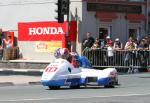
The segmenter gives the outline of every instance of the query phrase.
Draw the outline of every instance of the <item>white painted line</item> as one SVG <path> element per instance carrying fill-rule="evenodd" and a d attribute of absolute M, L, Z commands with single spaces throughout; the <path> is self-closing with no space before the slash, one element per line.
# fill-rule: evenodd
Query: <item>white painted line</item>
<path fill-rule="evenodd" d="M 43 70 L 43 69 L 39 71 L 41 72 L 45 71 Z"/>
<path fill-rule="evenodd" d="M 13 69 L 13 71 L 18 72 L 27 72 L 29 70 L 23 69 Z"/>
<path fill-rule="evenodd" d="M 136 96 L 145 96 L 150 95 L 150 93 L 147 93 L 143 94 L 129 94 L 119 95 L 115 95 L 103 96 L 99 96 L 85 97 L 77 97 L 69 98 L 71 97 L 67 98 L 46 98 L 32 99 L 16 99 L 4 100 L 0 100 L 0 102 L 16 102 L 29 101 L 37 101 L 50 100 L 64 100 L 77 99 L 86 99 L 99 98 L 105 98 L 118 97 L 123 97 Z"/>
<path fill-rule="evenodd" d="M 21 72 L 43 72 L 43 69 L 0 69 L 0 71 L 8 71 Z"/>

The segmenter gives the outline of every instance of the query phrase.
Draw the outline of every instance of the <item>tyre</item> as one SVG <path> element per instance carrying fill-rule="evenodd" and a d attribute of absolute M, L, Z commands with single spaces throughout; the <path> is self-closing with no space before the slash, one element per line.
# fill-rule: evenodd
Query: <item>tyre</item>
<path fill-rule="evenodd" d="M 78 86 L 70 86 L 71 89 L 80 89 L 80 85 L 76 85 Z"/>
<path fill-rule="evenodd" d="M 51 90 L 55 90 L 60 89 L 60 86 L 49 86 L 50 91 Z"/>
<path fill-rule="evenodd" d="M 109 83 L 110 84 L 103 86 L 106 88 L 114 88 L 115 87 L 113 82 Z"/>

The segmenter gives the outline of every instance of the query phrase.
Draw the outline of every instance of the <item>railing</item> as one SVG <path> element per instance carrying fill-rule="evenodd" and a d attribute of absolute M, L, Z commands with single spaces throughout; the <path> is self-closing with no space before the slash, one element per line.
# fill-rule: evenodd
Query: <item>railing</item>
<path fill-rule="evenodd" d="M 93 67 L 97 68 L 104 67 L 114 67 L 119 69 L 128 68 L 144 68 L 145 71 L 146 70 L 150 68 L 150 51 L 142 50 L 134 50 L 130 51 L 122 50 L 108 50 L 110 51 L 103 49 L 98 49 L 92 50 L 90 49 L 83 52 L 84 57 L 85 56 L 89 59 L 93 66 Z M 143 69 L 138 69 L 142 71 L 143 71 Z"/>

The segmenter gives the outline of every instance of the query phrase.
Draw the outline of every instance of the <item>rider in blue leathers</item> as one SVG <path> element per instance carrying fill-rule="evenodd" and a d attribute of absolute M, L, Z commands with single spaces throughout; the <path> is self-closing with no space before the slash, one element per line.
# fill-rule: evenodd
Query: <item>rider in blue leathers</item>
<path fill-rule="evenodd" d="M 92 68 L 92 66 L 88 59 L 84 56 L 80 56 L 76 53 L 72 52 L 71 55 L 75 57 L 73 58 L 75 58 L 78 63 L 79 61 L 80 67 L 88 68 Z"/>
<path fill-rule="evenodd" d="M 79 66 L 86 68 L 92 68 L 92 66 L 88 59 L 84 56 L 79 56 L 79 62 L 82 64 Z"/>
<path fill-rule="evenodd" d="M 68 60 L 69 57 L 74 58 L 79 65 L 79 67 L 90 68 L 92 68 L 92 66 L 88 59 L 84 56 L 80 56 L 75 52 L 70 52 L 69 54 L 69 50 L 66 49 L 68 48 L 60 48 L 56 49 L 56 51 L 54 52 L 54 56 L 57 58 L 61 58 L 66 59 Z M 70 60 L 69 60 L 70 62 L 72 61 Z"/>

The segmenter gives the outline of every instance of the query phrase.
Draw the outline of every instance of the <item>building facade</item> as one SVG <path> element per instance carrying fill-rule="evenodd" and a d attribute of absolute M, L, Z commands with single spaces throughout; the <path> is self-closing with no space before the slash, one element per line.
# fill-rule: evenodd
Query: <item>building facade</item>
<path fill-rule="evenodd" d="M 147 18 L 149 13 L 150 9 L 148 1 L 142 0 L 70 0 L 70 10 L 69 21 L 76 21 L 77 23 L 77 37 L 76 41 L 71 42 L 71 47 L 80 54 L 82 50 L 82 40 L 85 36 L 86 31 L 87 32 L 91 32 L 93 37 L 102 39 L 107 35 L 109 35 L 113 40 L 116 38 L 120 38 L 120 40 L 124 43 L 126 42 L 129 36 L 132 36 L 136 38 L 146 35 L 150 29 L 149 28 L 150 23 L 150 19 Z M 34 22 L 43 22 L 48 21 L 52 22 L 56 22 L 58 21 L 54 18 L 58 15 L 55 11 L 58 7 L 54 4 L 58 1 L 54 0 L 28 0 L 30 1 L 24 0 L 0 0 L 0 10 L 1 14 L 0 19 L 0 28 L 1 28 L 5 31 L 13 31 L 15 35 L 16 38 L 18 38 L 18 35 L 23 35 L 18 33 L 19 30 L 18 23 L 23 22 L 23 23 Z M 36 41 L 34 40 L 29 39 L 27 40 L 18 40 L 18 45 L 20 49 L 20 53 L 22 54 L 23 58 L 37 60 L 51 60 L 55 57 L 53 57 L 53 52 L 38 51 L 35 49 L 37 45 Z M 49 40 L 44 40 L 41 42 L 46 42 Z M 65 17 L 65 22 L 66 20 L 66 15 Z"/>

